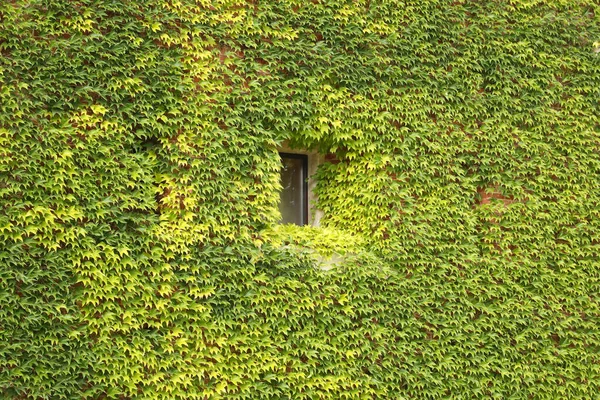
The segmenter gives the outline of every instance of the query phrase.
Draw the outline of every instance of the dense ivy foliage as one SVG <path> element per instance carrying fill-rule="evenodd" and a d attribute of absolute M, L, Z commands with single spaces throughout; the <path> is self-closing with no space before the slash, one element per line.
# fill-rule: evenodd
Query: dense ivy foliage
<path fill-rule="evenodd" d="M 431 1 L 393 0 L 370 1 L 110 0 L 13 0 L 0 3 L 0 393 L 9 399 L 395 398 L 596 398 L 600 386 L 600 7 L 595 0 Z M 279 160 L 276 149 L 282 141 L 336 156 L 318 169 L 318 193 L 324 229 L 276 228 Z"/>

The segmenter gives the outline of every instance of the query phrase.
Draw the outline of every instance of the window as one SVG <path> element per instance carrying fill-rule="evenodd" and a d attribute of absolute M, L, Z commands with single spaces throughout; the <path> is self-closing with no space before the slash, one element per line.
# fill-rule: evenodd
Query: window
<path fill-rule="evenodd" d="M 280 153 L 282 163 L 281 174 L 281 179 L 282 189 L 280 195 L 279 209 L 282 216 L 281 223 L 290 223 L 298 225 L 308 225 L 308 155 L 285 153 Z"/>
<path fill-rule="evenodd" d="M 290 223 L 300 225 L 306 225 L 319 226 L 320 220 L 323 214 L 322 211 L 316 208 L 317 198 L 314 193 L 317 183 L 315 178 L 319 165 L 325 162 L 325 158 L 315 150 L 311 150 L 295 148 L 290 147 L 288 142 L 284 142 L 277 149 L 280 156 L 282 165 L 281 176 L 282 191 L 280 195 L 280 203 L 279 208 L 282 216 L 281 223 Z"/>

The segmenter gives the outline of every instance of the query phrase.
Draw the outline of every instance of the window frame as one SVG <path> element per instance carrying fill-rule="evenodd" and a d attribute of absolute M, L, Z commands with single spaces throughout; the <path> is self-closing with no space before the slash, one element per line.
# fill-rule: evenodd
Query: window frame
<path fill-rule="evenodd" d="M 300 207 L 302 208 L 302 222 L 301 226 L 309 225 L 309 187 L 308 183 L 309 175 L 308 177 L 309 169 L 309 156 L 306 154 L 291 153 L 284 151 L 278 151 L 281 160 L 285 158 L 301 160 L 302 162 L 301 174 L 302 182 L 302 192 L 301 199 L 302 203 Z"/>

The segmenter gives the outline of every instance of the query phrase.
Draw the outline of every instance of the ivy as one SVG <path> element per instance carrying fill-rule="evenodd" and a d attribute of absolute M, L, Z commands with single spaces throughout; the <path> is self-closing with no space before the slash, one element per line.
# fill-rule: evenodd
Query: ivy
<path fill-rule="evenodd" d="M 411 1 L 213 1 L 15 0 L 0 4 L 0 392 L 9 399 L 404 398 L 595 398 L 600 380 L 600 236 L 600 107 L 600 9 L 594 1 L 521 0 L 517 2 Z M 277 226 L 280 159 L 276 148 L 283 142 L 329 155 L 316 174 L 321 228 Z"/>

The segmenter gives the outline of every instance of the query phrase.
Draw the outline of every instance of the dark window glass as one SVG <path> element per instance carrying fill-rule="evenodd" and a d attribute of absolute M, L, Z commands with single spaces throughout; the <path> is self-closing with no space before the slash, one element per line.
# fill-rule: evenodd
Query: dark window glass
<path fill-rule="evenodd" d="M 281 177 L 282 190 L 280 194 L 280 202 L 279 207 L 282 217 L 281 223 L 291 223 L 299 225 L 305 225 L 308 221 L 308 205 L 307 180 L 308 158 L 306 155 L 280 153 L 282 162 Z"/>

